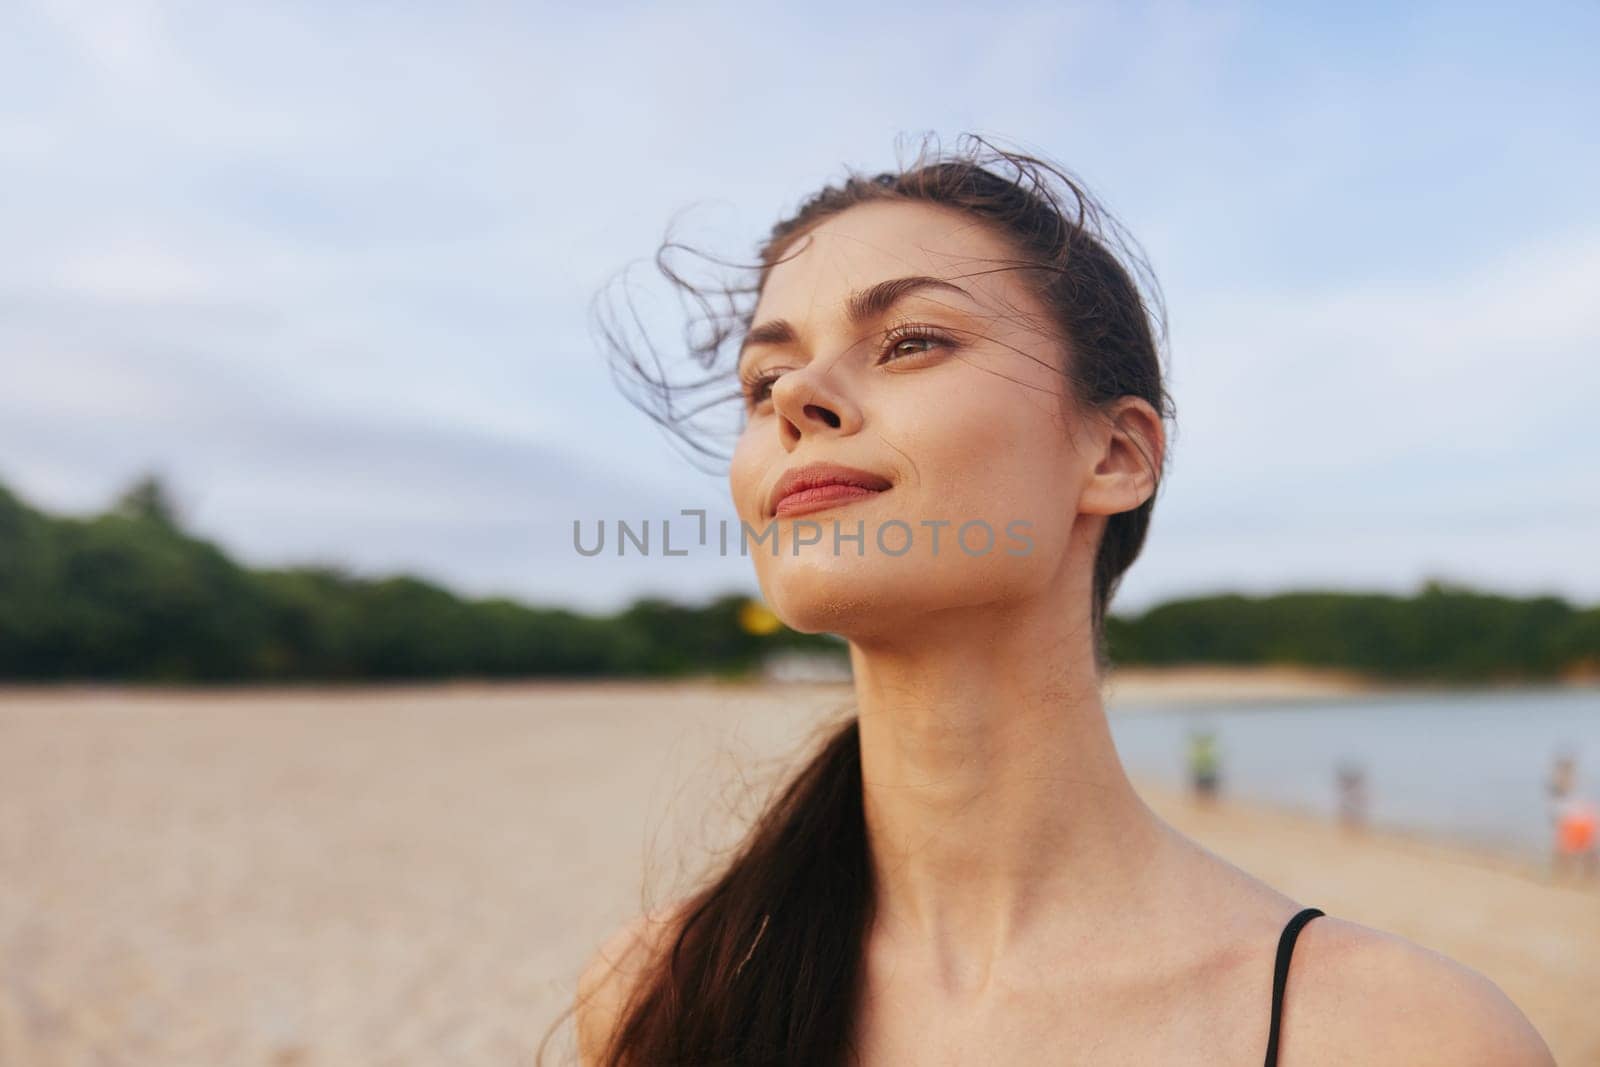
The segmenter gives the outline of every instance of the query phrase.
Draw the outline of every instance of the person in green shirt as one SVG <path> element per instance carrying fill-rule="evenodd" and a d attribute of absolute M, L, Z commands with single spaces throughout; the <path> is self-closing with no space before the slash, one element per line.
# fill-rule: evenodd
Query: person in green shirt
<path fill-rule="evenodd" d="M 1195 729 L 1190 733 L 1189 754 L 1189 768 L 1192 788 L 1197 799 L 1207 803 L 1215 799 L 1218 790 L 1220 774 L 1215 732 L 1208 729 Z"/>

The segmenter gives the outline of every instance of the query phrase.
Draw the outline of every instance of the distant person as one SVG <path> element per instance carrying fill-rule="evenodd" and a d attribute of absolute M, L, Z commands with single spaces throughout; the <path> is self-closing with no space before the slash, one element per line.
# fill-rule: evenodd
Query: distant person
<path fill-rule="evenodd" d="M 1552 873 L 1557 877 L 1569 876 L 1592 877 L 1596 862 L 1597 815 L 1593 804 L 1578 795 L 1576 754 L 1569 748 L 1564 748 L 1555 755 L 1546 784 L 1546 798 L 1552 832 Z"/>
<path fill-rule="evenodd" d="M 1571 749 L 1563 749 L 1554 756 L 1549 777 L 1546 782 L 1547 806 L 1553 823 L 1555 821 L 1562 806 L 1574 791 L 1576 784 L 1576 757 Z"/>
<path fill-rule="evenodd" d="M 1365 767 L 1353 760 L 1344 760 L 1338 767 L 1336 773 L 1339 819 L 1342 826 L 1352 830 L 1364 827 L 1367 821 L 1367 796 Z"/>
<path fill-rule="evenodd" d="M 1581 878 L 1593 878 L 1600 869 L 1600 853 L 1597 849 L 1597 840 L 1600 836 L 1600 810 L 1595 803 L 1578 796 L 1570 796 L 1562 804 L 1557 814 L 1556 839 L 1557 873 L 1575 875 Z"/>
<path fill-rule="evenodd" d="M 1574 794 L 1564 798 L 1556 812 L 1555 835 L 1554 873 L 1558 877 L 1575 877 L 1582 880 L 1593 879 L 1600 871 L 1600 809 L 1594 802 Z"/>
<path fill-rule="evenodd" d="M 1208 805 L 1214 802 L 1219 788 L 1220 772 L 1215 733 L 1208 729 L 1195 729 L 1190 735 L 1188 759 L 1192 791 L 1197 801 Z"/>

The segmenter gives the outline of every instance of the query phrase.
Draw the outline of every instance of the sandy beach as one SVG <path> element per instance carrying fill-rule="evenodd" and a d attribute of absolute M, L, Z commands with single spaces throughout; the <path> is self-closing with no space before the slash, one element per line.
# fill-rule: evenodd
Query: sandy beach
<path fill-rule="evenodd" d="M 571 1000 L 577 970 L 594 946 L 623 920 L 672 895 L 760 804 L 764 785 L 820 722 L 849 705 L 848 687 L 605 683 L 182 690 L 94 687 L 0 689 L 0 1065 L 528 1065 L 544 1029 Z M 1324 911 L 1402 934 L 1486 973 L 1529 1015 L 1564 1065 L 1600 1064 L 1600 891 L 1551 885 L 1540 872 L 1501 857 L 1389 834 L 1352 835 L 1306 817 L 1228 803 L 1206 811 L 1154 783 L 1139 782 L 1152 807 L 1218 854 Z M 1351 679 L 1243 672 L 1127 673 L 1107 690 L 1111 704 L 1205 694 L 1217 700 L 1351 691 Z M 570 1026 L 550 1047 L 547 1063 L 570 1064 Z"/>

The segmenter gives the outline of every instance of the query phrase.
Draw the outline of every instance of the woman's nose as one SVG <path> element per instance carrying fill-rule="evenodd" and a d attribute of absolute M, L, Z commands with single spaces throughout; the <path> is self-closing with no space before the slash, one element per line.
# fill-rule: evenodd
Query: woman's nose
<path fill-rule="evenodd" d="M 832 432 L 852 433 L 860 426 L 860 410 L 846 393 L 831 366 L 820 374 L 812 367 L 783 373 L 770 389 L 775 411 L 779 418 L 780 431 L 786 439 L 796 443 L 807 435 Z"/>

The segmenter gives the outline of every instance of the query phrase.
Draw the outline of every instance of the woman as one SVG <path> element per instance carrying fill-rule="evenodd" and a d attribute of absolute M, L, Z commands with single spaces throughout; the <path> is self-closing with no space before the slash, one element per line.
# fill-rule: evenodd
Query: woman
<path fill-rule="evenodd" d="M 1136 248 L 1065 171 L 972 137 L 969 149 L 823 190 L 775 228 L 759 254 L 755 307 L 717 324 L 697 351 L 713 382 L 737 376 L 744 413 L 727 475 L 735 508 L 754 535 L 775 529 L 780 552 L 749 538 L 764 599 L 789 627 L 848 639 L 858 714 L 837 726 L 703 890 L 616 933 L 584 970 L 576 1006 L 581 1063 L 590 1065 L 747 1064 L 1362 1064 L 1539 1065 L 1553 1062 L 1541 1038 L 1502 992 L 1482 975 L 1402 939 L 1308 907 L 1212 854 L 1162 821 L 1133 790 L 1113 746 L 1102 701 L 1107 603 L 1144 542 L 1167 450 L 1168 399 L 1157 350 L 1161 306 Z M 671 383 L 620 348 L 663 420 L 681 429 Z"/>

